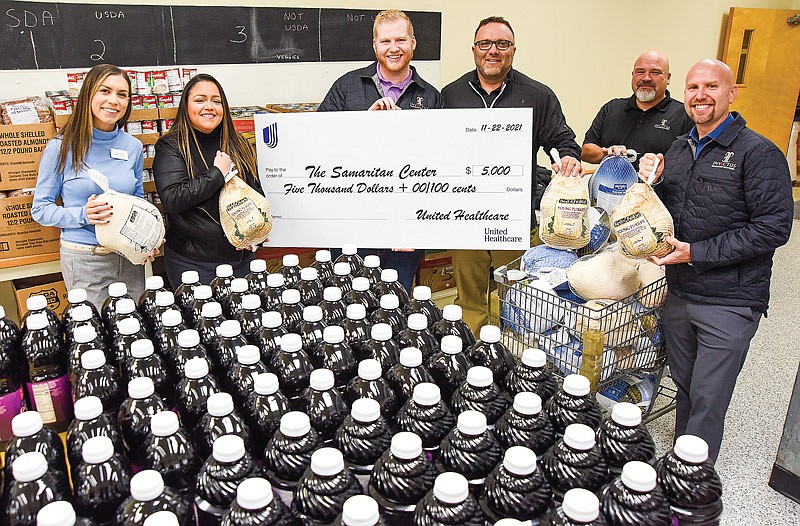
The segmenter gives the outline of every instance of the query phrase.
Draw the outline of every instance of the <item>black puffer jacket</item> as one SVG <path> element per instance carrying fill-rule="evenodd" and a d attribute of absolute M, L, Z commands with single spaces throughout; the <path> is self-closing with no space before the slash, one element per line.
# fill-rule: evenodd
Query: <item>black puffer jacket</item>
<path fill-rule="evenodd" d="M 666 266 L 669 291 L 687 300 L 707 304 L 749 306 L 765 313 L 768 306 L 772 259 L 775 249 L 788 241 L 793 221 L 793 204 L 788 165 L 782 152 L 769 140 L 747 128 L 745 120 L 734 111 L 734 120 L 719 136 L 704 147 L 696 161 L 687 134 L 678 138 L 665 155 L 663 182 L 655 188 L 674 219 L 675 238 L 691 244 L 691 263 Z"/>
<path fill-rule="evenodd" d="M 168 228 L 166 239 L 167 248 L 185 257 L 207 262 L 235 264 L 251 254 L 247 251 L 237 251 L 225 236 L 220 223 L 219 206 L 219 195 L 224 183 L 224 175 L 212 164 L 219 146 L 219 127 L 209 135 L 196 132 L 202 155 L 193 144 L 191 151 L 196 176 L 193 180 L 189 178 L 186 162 L 180 152 L 176 138 L 170 134 L 164 136 L 156 143 L 153 170 L 157 190 L 167 216 Z M 237 167 L 249 185 L 263 194 L 258 180 L 241 167 Z"/>

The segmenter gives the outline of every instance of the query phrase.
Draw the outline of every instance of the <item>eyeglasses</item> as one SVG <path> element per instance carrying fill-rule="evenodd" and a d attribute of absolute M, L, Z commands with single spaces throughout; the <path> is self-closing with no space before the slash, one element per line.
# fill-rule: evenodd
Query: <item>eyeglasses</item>
<path fill-rule="evenodd" d="M 508 40 L 499 40 L 495 41 L 489 40 L 481 40 L 474 43 L 480 50 L 485 51 L 489 51 L 494 44 L 499 51 L 505 51 L 509 49 L 513 44 L 513 42 Z"/>

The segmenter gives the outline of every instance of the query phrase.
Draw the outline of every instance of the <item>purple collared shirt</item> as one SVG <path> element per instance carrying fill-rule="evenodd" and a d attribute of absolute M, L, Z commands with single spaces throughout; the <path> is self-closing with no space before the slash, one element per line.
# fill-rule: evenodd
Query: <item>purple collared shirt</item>
<path fill-rule="evenodd" d="M 395 84 L 385 79 L 382 74 L 380 66 L 378 63 L 377 69 L 377 73 L 382 89 L 384 96 L 392 99 L 396 103 L 406 87 L 411 81 L 412 77 L 412 73 L 409 69 L 409 73 L 405 80 L 399 83 Z"/>

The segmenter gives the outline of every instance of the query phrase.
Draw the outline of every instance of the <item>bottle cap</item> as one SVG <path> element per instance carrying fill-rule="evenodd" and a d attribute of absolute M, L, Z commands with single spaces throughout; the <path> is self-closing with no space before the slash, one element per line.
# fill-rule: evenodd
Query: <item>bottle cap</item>
<path fill-rule="evenodd" d="M 379 360 L 371 359 L 364 359 L 358 363 L 358 376 L 362 379 L 370 381 L 379 379 L 382 374 L 382 369 Z"/>
<path fill-rule="evenodd" d="M 334 302 L 340 301 L 342 298 L 342 293 L 340 287 L 326 287 L 323 291 L 323 298 L 325 301 Z"/>
<path fill-rule="evenodd" d="M 19 482 L 31 482 L 40 478 L 47 472 L 47 460 L 41 452 L 35 451 L 33 452 L 25 453 L 16 458 L 12 464 L 12 473 L 15 480 Z"/>
<path fill-rule="evenodd" d="M 74 509 L 71 503 L 67 501 L 53 501 L 41 508 L 38 513 L 36 519 L 37 526 L 74 526 L 78 520 Z"/>
<path fill-rule="evenodd" d="M 346 255 L 353 255 L 357 253 L 357 245 L 353 244 L 344 244 L 341 249 L 343 254 Z"/>
<path fill-rule="evenodd" d="M 352 286 L 353 290 L 362 292 L 369 290 L 370 286 L 369 278 L 364 277 L 356 277 L 352 279 Z"/>
<path fill-rule="evenodd" d="M 486 325 L 480 328 L 480 340 L 485 343 L 496 343 L 500 341 L 500 331 L 499 327 L 492 325 Z"/>
<path fill-rule="evenodd" d="M 523 351 L 522 358 L 522 363 L 529 367 L 533 367 L 540 368 L 546 366 L 546 354 L 541 349 L 537 348 L 528 348 Z"/>
<path fill-rule="evenodd" d="M 450 321 L 456 321 L 461 320 L 462 316 L 462 308 L 457 305 L 452 304 L 444 306 L 442 313 L 445 320 Z"/>
<path fill-rule="evenodd" d="M 300 294 L 299 290 L 295 289 L 285 289 L 281 295 L 281 299 L 282 303 L 287 304 L 295 304 L 300 303 Z"/>
<path fill-rule="evenodd" d="M 358 320 L 366 318 L 366 309 L 363 304 L 357 303 L 359 304 L 353 304 L 347 305 L 346 310 L 346 318 L 353 320 Z"/>
<path fill-rule="evenodd" d="M 420 366 L 422 363 L 422 354 L 421 350 L 415 347 L 406 347 L 400 351 L 400 356 L 399 360 L 402 365 L 406 367 L 412 368 Z"/>
<path fill-rule="evenodd" d="M 48 320 L 46 314 L 42 313 L 33 313 L 28 316 L 26 320 L 26 325 L 29 330 L 37 330 L 44 329 L 48 324 Z"/>
<path fill-rule="evenodd" d="M 219 331 L 219 335 L 223 337 L 229 338 L 233 338 L 241 334 L 241 323 L 237 320 L 225 320 L 220 324 Z"/>
<path fill-rule="evenodd" d="M 254 377 L 254 389 L 257 394 L 262 395 L 271 395 L 275 393 L 279 390 L 279 381 L 277 376 L 272 373 L 266 372 L 264 373 L 260 373 Z"/>
<path fill-rule="evenodd" d="M 380 299 L 380 307 L 387 310 L 396 309 L 399 307 L 399 299 L 396 295 L 392 294 L 383 294 Z"/>
<path fill-rule="evenodd" d="M 13 417 L 11 423 L 13 436 L 21 438 L 31 436 L 39 432 L 43 427 L 43 421 L 41 415 L 36 411 L 25 411 Z"/>
<path fill-rule="evenodd" d="M 98 417 L 102 414 L 103 408 L 102 401 L 97 396 L 87 396 L 75 401 L 74 406 L 74 415 L 77 420 L 86 421 L 92 420 Z"/>
<path fill-rule="evenodd" d="M 482 366 L 474 366 L 468 369 L 466 380 L 468 384 L 474 387 L 483 388 L 491 386 L 493 382 L 493 373 L 489 368 Z"/>
<path fill-rule="evenodd" d="M 117 326 L 118 330 L 121 335 L 130 335 L 135 334 L 141 330 L 141 324 L 137 318 L 126 318 L 119 321 Z M 27 319 L 29 320 L 33 315 Z"/>
<path fill-rule="evenodd" d="M 622 426 L 629 427 L 634 427 L 640 425 L 642 421 L 642 414 L 640 408 L 633 404 L 626 402 L 621 402 L 614 405 L 613 407 L 611 416 L 613 421 Z"/>
<path fill-rule="evenodd" d="M 179 522 L 177 516 L 173 512 L 164 510 L 156 512 L 150 516 L 144 521 L 143 526 L 179 526 Z"/>
<path fill-rule="evenodd" d="M 151 501 L 163 494 L 165 485 L 162 475 L 156 470 L 149 469 L 141 471 L 134 475 L 130 480 L 130 493 L 132 498 L 137 501 L 142 502 Z"/>
<path fill-rule="evenodd" d="M 344 330 L 341 326 L 335 325 L 334 325 L 323 328 L 323 338 L 324 342 L 332 344 L 340 343 L 344 341 L 345 337 Z"/>
<path fill-rule="evenodd" d="M 513 446 L 506 450 L 503 460 L 503 465 L 506 470 L 516 475 L 525 476 L 532 474 L 536 469 L 537 462 L 535 453 L 529 448 L 522 446 Z"/>
<path fill-rule="evenodd" d="M 130 348 L 130 352 L 133 357 L 139 359 L 148 357 L 154 353 L 154 346 L 151 340 L 142 338 L 135 341 L 131 344 Z"/>
<path fill-rule="evenodd" d="M 87 439 L 83 444 L 81 448 L 82 457 L 84 462 L 90 464 L 99 464 L 107 461 L 114 455 L 114 447 L 110 438 L 102 435 Z"/>
<path fill-rule="evenodd" d="M 209 285 L 200 285 L 194 288 L 194 299 L 203 301 L 208 300 L 213 297 L 213 291 Z"/>
<path fill-rule="evenodd" d="M 628 488 L 634 491 L 643 493 L 652 491 L 656 487 L 657 481 L 657 474 L 654 468 L 645 462 L 637 461 L 630 461 L 625 464 L 622 471 L 621 478 L 622 483 Z"/>
<path fill-rule="evenodd" d="M 321 321 L 323 317 L 323 313 L 321 308 L 317 305 L 310 305 L 303 308 L 303 320 L 307 322 L 317 322 Z"/>
<path fill-rule="evenodd" d="M 106 358 L 104 352 L 99 349 L 91 349 L 82 353 L 80 357 L 81 367 L 87 370 L 92 370 L 100 368 L 106 364 Z"/>
<path fill-rule="evenodd" d="M 236 353 L 237 362 L 244 365 L 253 365 L 260 361 L 260 351 L 258 347 L 254 345 L 245 345 L 237 348 Z"/>
<path fill-rule="evenodd" d="M 381 263 L 380 257 L 376 255 L 367 255 L 364 259 L 364 267 L 371 268 L 379 268 Z"/>
<path fill-rule="evenodd" d="M 370 335 L 372 339 L 379 341 L 389 341 L 392 337 L 392 331 L 391 326 L 385 323 L 377 323 L 371 327 Z"/>
<path fill-rule="evenodd" d="M 315 261 L 323 263 L 324 262 L 330 262 L 332 258 L 331 256 L 331 252 L 328 250 L 317 250 L 315 254 Z"/>
<path fill-rule="evenodd" d="M 214 417 L 221 417 L 229 415 L 234 411 L 234 405 L 232 396 L 228 393 L 224 392 L 218 392 L 210 395 L 207 400 L 207 410 L 208 414 Z"/>
<path fill-rule="evenodd" d="M 145 279 L 145 288 L 151 291 L 158 290 L 164 288 L 164 280 L 162 276 L 158 275 L 154 275 Z"/>
<path fill-rule="evenodd" d="M 127 294 L 127 285 L 122 282 L 113 282 L 108 287 L 108 293 L 110 297 L 119 297 L 123 296 Z"/>
<path fill-rule="evenodd" d="M 316 268 L 310 267 L 306 267 L 301 269 L 300 274 L 301 280 L 308 281 L 313 281 L 318 279 L 318 272 Z"/>
<path fill-rule="evenodd" d="M 230 287 L 231 292 L 236 293 L 240 293 L 238 294 L 244 293 L 249 289 L 249 285 L 246 279 L 242 278 L 236 278 L 232 280 Z"/>
<path fill-rule="evenodd" d="M 184 284 L 193 284 L 199 282 L 199 275 L 197 271 L 193 271 L 189 270 L 191 271 L 186 271 L 182 272 L 181 277 L 181 282 Z"/>
<path fill-rule="evenodd" d="M 398 275 L 397 270 L 389 268 L 390 269 L 383 269 L 381 272 L 381 281 L 386 282 L 396 282 L 398 279 Z"/>
<path fill-rule="evenodd" d="M 160 290 L 156 292 L 155 301 L 156 305 L 160 307 L 164 307 L 172 305 L 175 303 L 174 297 L 174 293 L 172 291 L 164 290 Z"/>
<path fill-rule="evenodd" d="M 673 449 L 674 453 L 683 461 L 694 464 L 699 464 L 708 460 L 708 446 L 705 440 L 698 436 L 685 434 L 677 438 Z"/>
<path fill-rule="evenodd" d="M 197 358 L 192 358 L 187 361 L 184 367 L 184 376 L 189 379 L 199 379 L 208 375 L 209 371 L 209 367 L 208 363 L 204 358 L 196 357 Z"/>
<path fill-rule="evenodd" d="M 241 508 L 248 510 L 260 510 L 268 506 L 273 501 L 273 494 L 272 487 L 269 481 L 260 477 L 252 477 L 241 482 L 238 486 L 236 492 L 236 501 Z"/>
<path fill-rule="evenodd" d="M 128 396 L 133 399 L 142 399 L 147 398 L 153 395 L 155 391 L 154 388 L 154 383 L 152 379 L 148 377 L 138 377 L 131 379 L 128 383 Z"/>
<path fill-rule="evenodd" d="M 428 382 L 422 382 L 414 386 L 412 393 L 413 400 L 416 404 L 427 407 L 435 405 L 441 401 L 441 391 L 438 385 Z"/>
<path fill-rule="evenodd" d="M 584 424 L 569 424 L 565 430 L 563 440 L 566 445 L 574 449 L 582 451 L 587 451 L 595 446 L 595 433 L 593 429 Z"/>
<path fill-rule="evenodd" d="M 579 374 L 569 374 L 564 379 L 562 387 L 563 391 L 568 394 L 574 396 L 585 396 L 589 394 L 590 390 L 590 383 L 588 378 Z"/>
<path fill-rule="evenodd" d="M 436 477 L 433 490 L 434 497 L 447 504 L 458 504 L 463 502 L 468 498 L 469 494 L 468 481 L 463 475 L 453 472 L 447 472 L 441 474 Z"/>
<path fill-rule="evenodd" d="M 228 264 L 221 264 L 216 267 L 215 272 L 217 277 L 226 278 L 233 276 L 233 270 L 232 265 Z"/>
<path fill-rule="evenodd" d="M 408 328 L 415 330 L 421 331 L 427 329 L 428 324 L 427 315 L 420 313 L 413 313 L 408 316 L 407 320 Z"/>
<path fill-rule="evenodd" d="M 74 341 L 78 343 L 87 343 L 92 341 L 97 337 L 97 333 L 94 326 L 90 325 L 83 325 L 77 327 L 74 332 L 73 337 Z"/>
<path fill-rule="evenodd" d="M 265 272 L 267 267 L 266 265 L 266 261 L 262 259 L 252 259 L 249 265 L 249 270 L 254 273 L 261 273 Z"/>
<path fill-rule="evenodd" d="M 267 311 L 262 314 L 261 322 L 263 327 L 270 328 L 276 328 L 281 326 L 282 322 L 282 316 L 280 312 L 276 311 Z"/>
<path fill-rule="evenodd" d="M 132 298 L 123 298 L 117 301 L 116 306 L 117 313 L 123 315 L 130 314 L 136 311 L 136 305 Z"/>
<path fill-rule="evenodd" d="M 282 351 L 287 352 L 295 352 L 299 351 L 302 347 L 302 340 L 299 334 L 291 333 L 283 335 L 280 339 L 280 347 Z"/>
<path fill-rule="evenodd" d="M 311 372 L 309 382 L 312 389 L 319 391 L 325 391 L 334 387 L 335 381 L 333 372 L 329 369 L 320 368 L 322 369 L 316 369 Z"/>
<path fill-rule="evenodd" d="M 343 456 L 339 450 L 331 447 L 324 447 L 317 450 L 312 454 L 310 467 L 313 473 L 319 476 L 326 477 L 331 477 L 343 471 L 345 467 Z"/>
<path fill-rule="evenodd" d="M 72 316 L 74 321 L 85 321 L 89 320 L 92 316 L 92 312 L 91 308 L 87 305 L 82 305 L 75 307 L 72 311 Z M 5 313 L 4 308 L 2 315 L 0 318 L 5 317 Z"/>
<path fill-rule="evenodd" d="M 280 419 L 280 432 L 285 436 L 293 438 L 298 438 L 304 436 L 310 432 L 311 430 L 310 420 L 307 414 L 299 411 L 291 411 L 284 414 Z"/>
<path fill-rule="evenodd" d="M 375 422 L 381 416 L 381 410 L 380 403 L 376 400 L 369 398 L 360 398 L 353 402 L 351 410 L 351 417 L 358 422 L 367 423 Z"/>
<path fill-rule="evenodd" d="M 267 275 L 267 286 L 273 288 L 279 288 L 285 286 L 285 279 L 283 275 L 279 273 L 272 273 Z"/>
<path fill-rule="evenodd" d="M 541 398 L 538 394 L 531 392 L 521 392 L 514 395 L 513 405 L 513 409 L 517 412 L 523 415 L 530 416 L 535 415 L 540 413 L 542 409 L 542 402 Z"/>
<path fill-rule="evenodd" d="M 161 437 L 166 437 L 175 434 L 179 429 L 179 423 L 178 416 L 172 411 L 165 410 L 155 413 L 150 420 L 151 433 L 156 436 Z"/>
<path fill-rule="evenodd" d="M 380 519 L 379 507 L 376 501 L 371 497 L 367 495 L 355 495 L 350 497 L 344 502 L 341 517 L 341 522 L 343 526 L 374 526 L 379 523 Z"/>
<path fill-rule="evenodd" d="M 236 435 L 229 434 L 220 436 L 213 442 L 212 453 L 214 460 L 221 463 L 232 463 L 241 459 L 246 454 L 245 445 L 243 439 Z"/>
<path fill-rule="evenodd" d="M 298 255 L 294 254 L 288 254 L 283 256 L 282 260 L 282 264 L 284 267 L 293 266 L 299 266 L 299 259 Z"/>
<path fill-rule="evenodd" d="M 457 428 L 462 434 L 470 436 L 475 436 L 483 434 L 487 428 L 487 418 L 483 413 L 473 410 L 466 410 L 459 414 L 457 418 Z"/>
<path fill-rule="evenodd" d="M 565 515 L 571 520 L 582 523 L 588 523 L 596 520 L 599 516 L 599 500 L 596 495 L 588 490 L 581 488 L 574 488 L 567 491 L 564 496 L 562 505 L 562 509 Z"/>
<path fill-rule="evenodd" d="M 176 327 L 182 323 L 182 316 L 180 311 L 176 309 L 170 309 L 166 311 L 161 315 L 162 325 L 166 327 Z"/>
<path fill-rule="evenodd" d="M 79 303 L 87 301 L 87 291 L 83 288 L 75 288 L 68 291 L 67 296 L 68 302 L 72 304 Z"/>
<path fill-rule="evenodd" d="M 445 353 L 451 355 L 457 354 L 462 351 L 463 341 L 459 336 L 453 335 L 447 335 L 441 338 L 441 350 Z"/>
<path fill-rule="evenodd" d="M 261 308 L 261 298 L 256 294 L 247 294 L 242 297 L 241 305 L 244 310 L 253 310 Z"/>
<path fill-rule="evenodd" d="M 406 460 L 414 459 L 418 457 L 422 454 L 422 440 L 418 435 L 412 432 L 399 432 L 392 436 L 390 450 L 392 455 L 398 458 Z"/>
<path fill-rule="evenodd" d="M 178 346 L 185 348 L 189 348 L 197 346 L 200 344 L 200 339 L 199 332 L 194 329 L 183 329 L 178 334 Z M 222 324 L 227 323 L 227 321 Z"/>
<path fill-rule="evenodd" d="M 201 309 L 201 314 L 203 318 L 214 318 L 218 317 L 222 315 L 222 310 L 221 305 L 217 302 L 210 302 L 203 305 Z"/>
<path fill-rule="evenodd" d="M 334 264 L 333 271 L 335 275 L 342 276 L 346 276 L 350 275 L 350 265 L 346 262 L 340 262 Z"/>
<path fill-rule="evenodd" d="M 430 300 L 432 295 L 430 287 L 421 285 L 413 288 L 412 294 L 413 299 L 421 301 L 425 301 Z"/>

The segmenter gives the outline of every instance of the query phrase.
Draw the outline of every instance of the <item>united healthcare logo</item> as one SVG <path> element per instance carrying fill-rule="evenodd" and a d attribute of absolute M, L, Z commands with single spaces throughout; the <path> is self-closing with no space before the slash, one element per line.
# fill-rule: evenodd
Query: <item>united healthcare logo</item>
<path fill-rule="evenodd" d="M 734 152 L 728 150 L 721 161 L 715 161 L 712 163 L 712 167 L 717 168 L 721 168 L 729 170 L 735 170 L 737 165 L 735 163 L 731 163 L 730 160 L 734 155 Z"/>
<path fill-rule="evenodd" d="M 278 138 L 277 123 L 273 123 L 263 129 L 263 138 L 265 145 L 269 148 L 274 149 L 278 144 Z"/>

